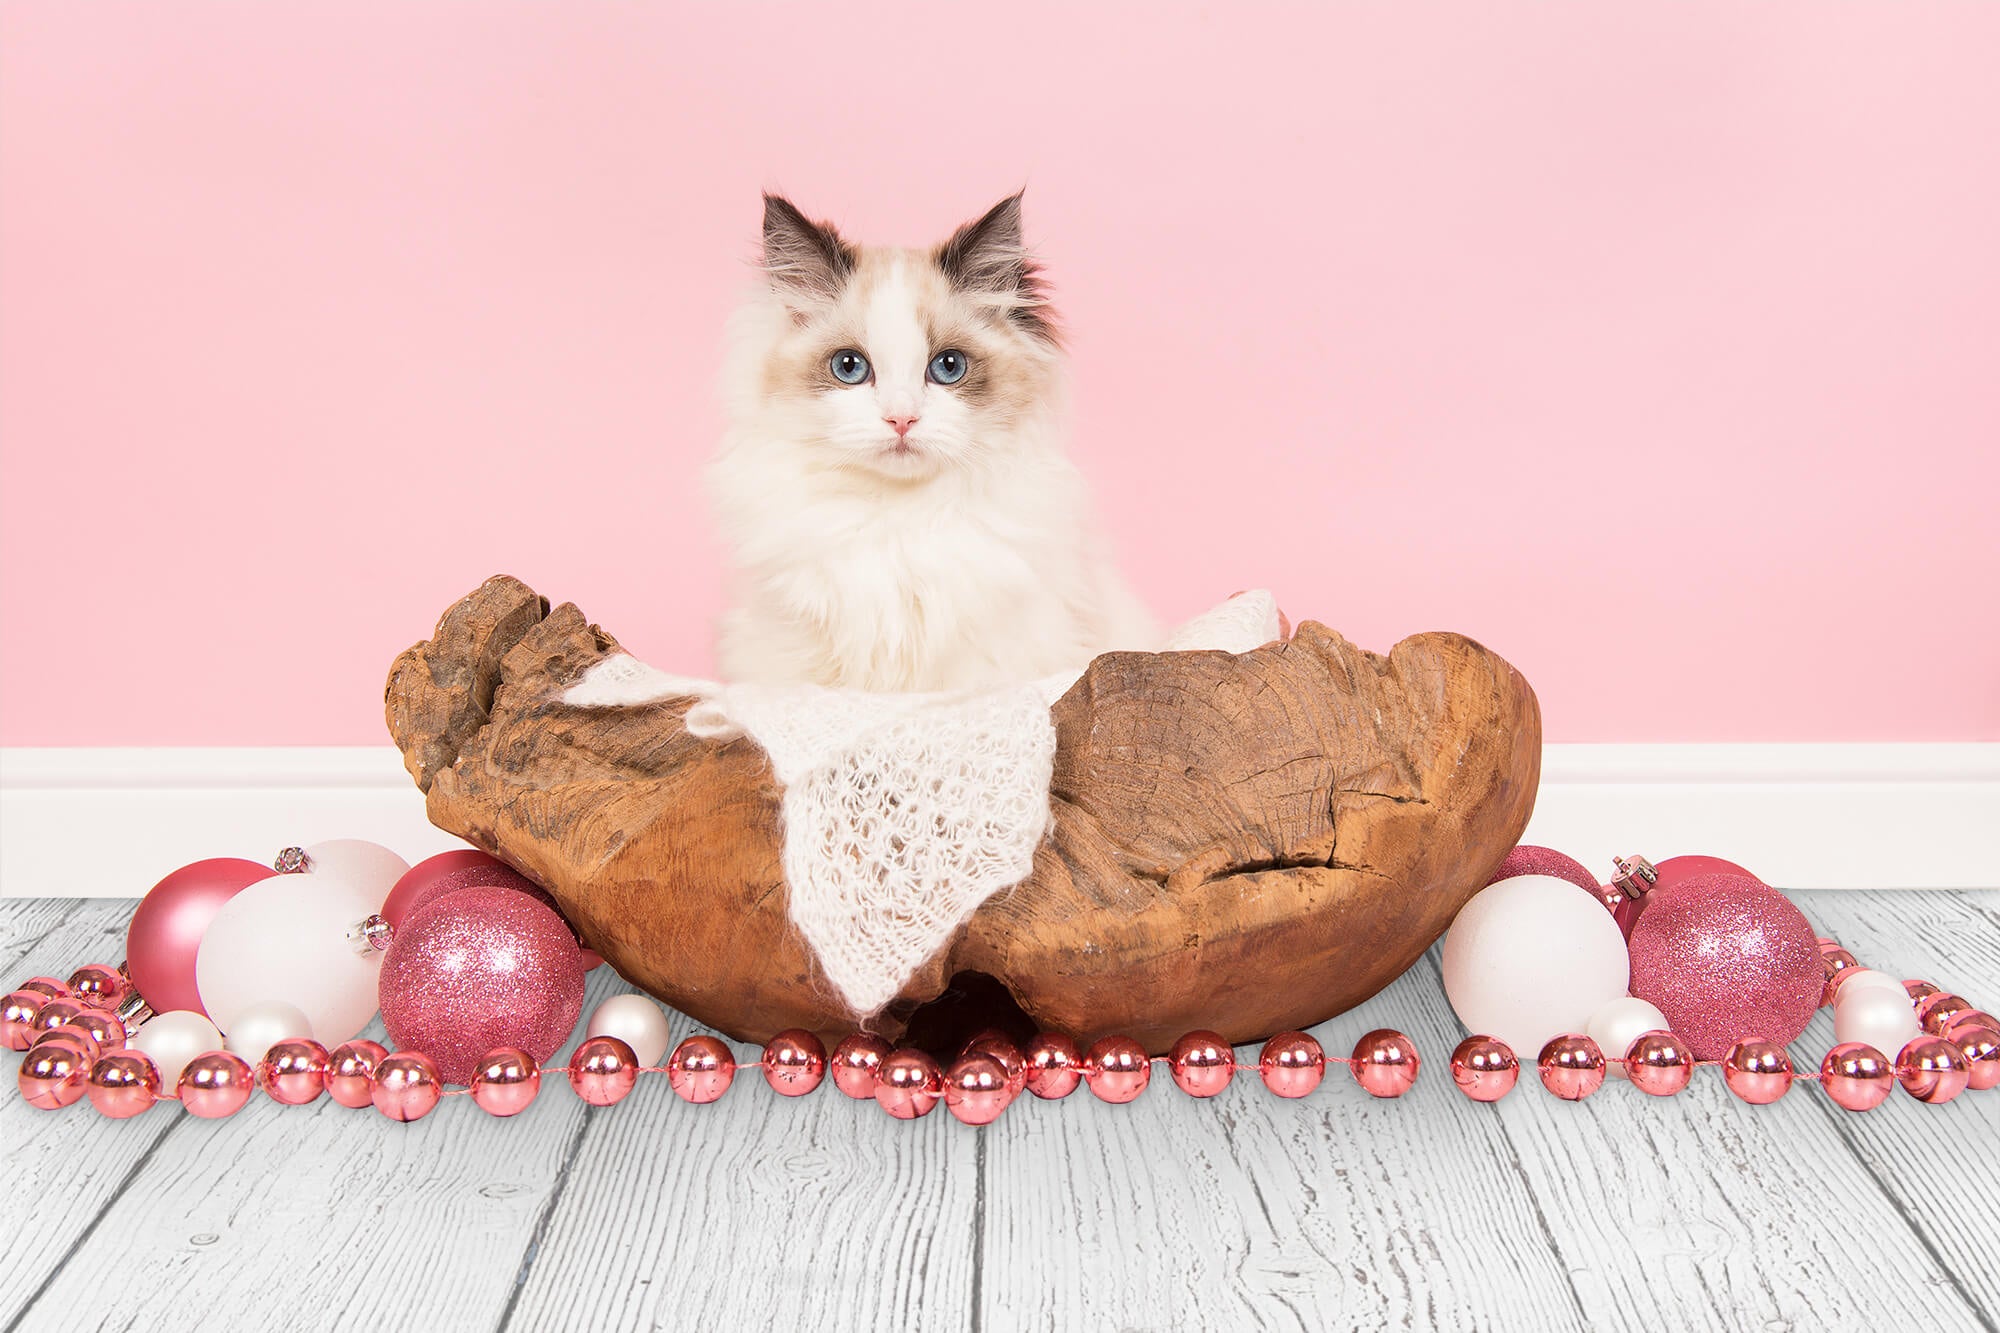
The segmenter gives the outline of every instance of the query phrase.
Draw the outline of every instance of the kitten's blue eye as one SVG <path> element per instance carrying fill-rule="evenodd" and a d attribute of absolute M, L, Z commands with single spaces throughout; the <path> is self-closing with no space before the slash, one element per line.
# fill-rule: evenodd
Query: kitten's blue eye
<path fill-rule="evenodd" d="M 834 353 L 830 360 L 829 368 L 836 379 L 846 385 L 858 385 L 869 379 L 870 369 L 868 361 L 858 350 L 844 349 Z"/>
<path fill-rule="evenodd" d="M 942 385 L 956 384 L 965 377 L 970 363 L 965 353 L 957 350 L 945 350 L 934 356 L 929 365 L 928 376 L 932 382 Z"/>

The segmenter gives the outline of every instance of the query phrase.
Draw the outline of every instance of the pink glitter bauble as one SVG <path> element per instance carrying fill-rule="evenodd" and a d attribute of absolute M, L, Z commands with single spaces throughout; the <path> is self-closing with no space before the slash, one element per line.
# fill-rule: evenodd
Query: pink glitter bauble
<path fill-rule="evenodd" d="M 1818 1010 L 1827 974 L 1813 930 L 1802 914 L 1780 892 L 1744 876 L 1713 873 L 1654 888 L 1630 938 L 1631 994 L 1654 1004 L 1698 1059 L 1719 1059 L 1741 1038 L 1761 1038 L 1784 1046 L 1797 1039 Z"/>
<path fill-rule="evenodd" d="M 602 964 L 602 957 L 582 946 L 580 934 L 570 924 L 552 895 L 500 860 L 478 850 L 466 849 L 437 854 L 415 865 L 398 880 L 385 901 L 381 913 L 392 928 L 399 927 L 412 914 L 444 895 L 470 888 L 504 888 L 527 894 L 556 914 L 579 945 L 586 973 Z"/>
<path fill-rule="evenodd" d="M 483 1055 L 499 1046 L 516 1046 L 545 1063 L 577 1025 L 584 994 L 584 970 L 578 947 L 568 928 L 554 912 L 521 892 L 497 887 L 473 887 L 454 892 L 415 910 L 396 933 L 380 967 L 379 992 L 382 1020 L 396 1046 L 429 1054 L 446 1082 L 468 1084 Z"/>
<path fill-rule="evenodd" d="M 271 867 L 239 858 L 215 858 L 192 863 L 171 873 L 149 890 L 128 925 L 125 970 L 135 988 L 155 1012 L 185 1010 L 205 1014 L 195 979 L 196 957 L 204 932 L 225 903 L 243 889 L 273 876 Z"/>
<path fill-rule="evenodd" d="M 1667 858 L 1653 865 L 1656 878 L 1652 891 L 1669 888 L 1692 879 L 1717 874 L 1730 875 L 1762 883 L 1753 873 L 1734 863 L 1721 858 L 1702 855 L 1684 855 Z"/>
<path fill-rule="evenodd" d="M 1487 886 L 1508 879 L 1526 875 L 1547 875 L 1573 883 L 1594 897 L 1601 897 L 1600 886 L 1595 876 L 1581 863 L 1563 853 L 1544 847 L 1520 844 L 1510 851 L 1487 882 Z"/>

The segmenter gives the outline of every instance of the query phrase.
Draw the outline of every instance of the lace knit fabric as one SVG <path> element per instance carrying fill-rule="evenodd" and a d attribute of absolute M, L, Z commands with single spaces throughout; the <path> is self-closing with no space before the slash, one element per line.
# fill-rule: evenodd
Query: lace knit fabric
<path fill-rule="evenodd" d="M 600 662 L 565 694 L 565 702 L 582 707 L 636 706 L 671 697 L 695 698 L 684 722 L 691 734 L 719 740 L 746 735 L 766 751 L 780 785 L 790 917 L 853 1013 L 864 1018 L 885 1006 L 983 902 L 1027 878 L 1050 821 L 1049 791 L 1056 743 L 1050 705 L 1072 686 L 1084 668 L 1024 686 L 942 695 L 879 694 L 801 685 L 730 685 L 661 673 L 624 654 Z M 1168 650 L 1246 651 L 1278 637 L 1278 611 L 1270 593 L 1241 594 L 1181 627 L 1169 638 Z"/>

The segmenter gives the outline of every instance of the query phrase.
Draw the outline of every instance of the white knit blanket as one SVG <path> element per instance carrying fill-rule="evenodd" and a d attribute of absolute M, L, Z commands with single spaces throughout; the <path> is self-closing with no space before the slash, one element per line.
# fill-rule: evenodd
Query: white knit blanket
<path fill-rule="evenodd" d="M 886 1005 L 982 903 L 1028 877 L 1036 849 L 1048 831 L 1055 732 L 1049 707 L 1072 686 L 1085 667 L 1031 684 L 955 694 L 884 694 L 801 685 L 734 685 L 671 675 L 619 653 L 595 665 L 563 697 L 570 705 L 598 708 L 639 706 L 667 698 L 695 698 L 684 722 L 691 734 L 719 740 L 747 736 L 765 751 L 781 786 L 785 844 L 782 857 L 791 919 L 856 1017 L 866 1017 Z M 1176 630 L 1167 649 L 1244 652 L 1279 637 L 1279 610 L 1269 592 L 1240 594 Z"/>

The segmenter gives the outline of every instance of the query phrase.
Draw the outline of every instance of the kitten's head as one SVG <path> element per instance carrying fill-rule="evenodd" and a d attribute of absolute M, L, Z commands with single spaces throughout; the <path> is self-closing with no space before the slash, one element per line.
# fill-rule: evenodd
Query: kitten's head
<path fill-rule="evenodd" d="M 801 450 L 806 465 L 855 469 L 891 479 L 918 481 L 948 469 L 988 463 L 1059 409 L 1059 340 L 1036 265 L 1023 244 L 1018 193 L 929 251 L 855 247 L 828 224 L 810 221 L 784 197 L 764 196 L 763 256 L 766 284 L 737 328 L 734 409 L 740 424 Z"/>

